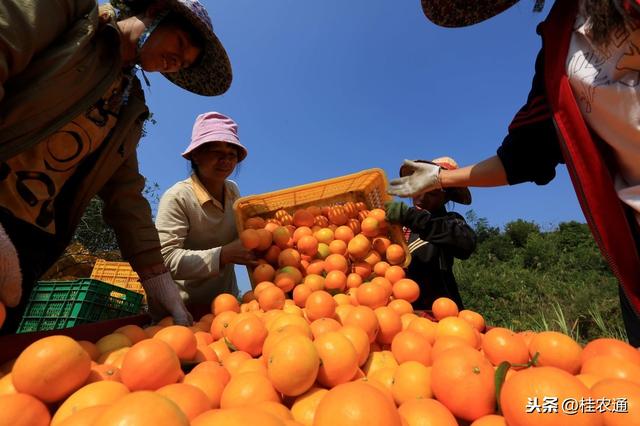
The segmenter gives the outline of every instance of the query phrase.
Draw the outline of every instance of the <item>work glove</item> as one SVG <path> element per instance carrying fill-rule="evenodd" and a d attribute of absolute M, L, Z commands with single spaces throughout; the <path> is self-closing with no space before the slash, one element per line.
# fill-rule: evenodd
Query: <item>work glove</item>
<path fill-rule="evenodd" d="M 16 307 L 20 300 L 22 295 L 22 277 L 17 252 L 13 244 L 0 223 L 0 302 L 9 307 Z"/>
<path fill-rule="evenodd" d="M 386 219 L 391 223 L 402 223 L 405 215 L 409 208 L 405 203 L 401 202 L 385 202 Z"/>
<path fill-rule="evenodd" d="M 171 276 L 170 272 L 166 272 L 150 278 L 145 279 L 141 282 L 146 294 L 150 315 L 155 323 L 168 315 L 172 316 L 175 324 L 179 325 L 190 326 L 193 322 L 193 317 L 187 310 L 181 297 L 177 286 Z"/>
<path fill-rule="evenodd" d="M 403 164 L 409 167 L 414 172 L 407 176 L 395 179 L 390 182 L 387 192 L 392 195 L 403 197 L 413 197 L 433 190 L 442 188 L 439 177 L 440 170 L 440 166 L 432 163 L 424 163 L 405 160 Z"/>

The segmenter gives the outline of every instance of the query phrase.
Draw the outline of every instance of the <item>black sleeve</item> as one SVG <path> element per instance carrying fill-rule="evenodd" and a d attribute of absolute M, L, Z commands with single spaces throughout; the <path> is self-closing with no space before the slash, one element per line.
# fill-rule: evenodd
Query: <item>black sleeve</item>
<path fill-rule="evenodd" d="M 509 132 L 496 152 L 506 171 L 508 183 L 512 185 L 524 182 L 534 182 L 539 185 L 545 185 L 555 177 L 555 168 L 560 163 L 564 163 L 557 135 L 545 91 L 544 78 L 543 51 L 541 49 L 536 60 L 536 69 L 530 92 L 526 103 L 515 116 L 509 127 Z"/>
<path fill-rule="evenodd" d="M 438 246 L 442 249 L 450 252 L 455 258 L 466 259 L 472 254 L 475 249 L 476 243 L 476 235 L 472 228 L 468 225 L 462 216 L 454 212 L 447 213 L 443 216 L 437 217 L 433 217 L 430 212 L 410 207 L 403 217 L 402 224 L 413 232 L 417 233 L 421 239 Z"/>

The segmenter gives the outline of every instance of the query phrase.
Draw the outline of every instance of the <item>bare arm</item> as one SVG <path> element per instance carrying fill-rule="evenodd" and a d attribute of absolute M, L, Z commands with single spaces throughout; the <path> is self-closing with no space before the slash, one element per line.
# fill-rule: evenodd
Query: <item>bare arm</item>
<path fill-rule="evenodd" d="M 508 185 L 506 173 L 503 164 L 498 156 L 494 156 L 473 165 L 453 170 L 447 170 L 441 169 L 439 176 L 441 184 L 443 188 L 452 187 L 492 187 Z"/>

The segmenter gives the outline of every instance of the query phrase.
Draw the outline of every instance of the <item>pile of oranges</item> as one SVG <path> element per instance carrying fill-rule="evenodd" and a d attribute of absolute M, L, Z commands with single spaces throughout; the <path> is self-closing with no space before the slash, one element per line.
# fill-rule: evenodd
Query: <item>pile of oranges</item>
<path fill-rule="evenodd" d="M 94 342 L 77 341 L 65 336 L 49 336 L 32 343 L 16 359 L 0 367 L 0 425 L 57 426 L 173 425 L 360 426 L 545 426 L 631 426 L 640 424 L 640 351 L 617 339 L 596 339 L 583 346 L 564 333 L 552 332 L 516 332 L 503 328 L 486 328 L 482 314 L 458 308 L 451 299 L 441 298 L 432 303 L 432 317 L 414 311 L 411 303 L 419 297 L 418 284 L 404 277 L 404 254 L 394 252 L 383 210 L 370 211 L 354 203 L 348 207 L 278 213 L 274 218 L 248 220 L 241 238 L 264 261 L 251 272 L 255 287 L 240 300 L 226 293 L 214 298 L 210 311 L 190 327 L 174 325 L 170 317 L 144 329 L 136 325 L 126 325 Z"/>

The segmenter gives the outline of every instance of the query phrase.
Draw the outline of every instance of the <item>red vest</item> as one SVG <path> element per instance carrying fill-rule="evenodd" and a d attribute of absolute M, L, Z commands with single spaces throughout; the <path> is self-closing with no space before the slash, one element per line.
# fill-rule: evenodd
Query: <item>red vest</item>
<path fill-rule="evenodd" d="M 566 74 L 566 59 L 578 6 L 578 0 L 557 0 L 542 27 L 545 68 L 544 73 L 546 92 L 558 133 L 560 145 L 580 204 L 597 244 L 636 312 L 640 317 L 640 258 L 634 235 L 636 224 L 630 224 L 626 211 L 627 207 L 620 201 L 615 190 L 611 173 L 602 151 L 602 145 L 595 141 L 582 117 L 580 109 L 576 102 Z"/>

